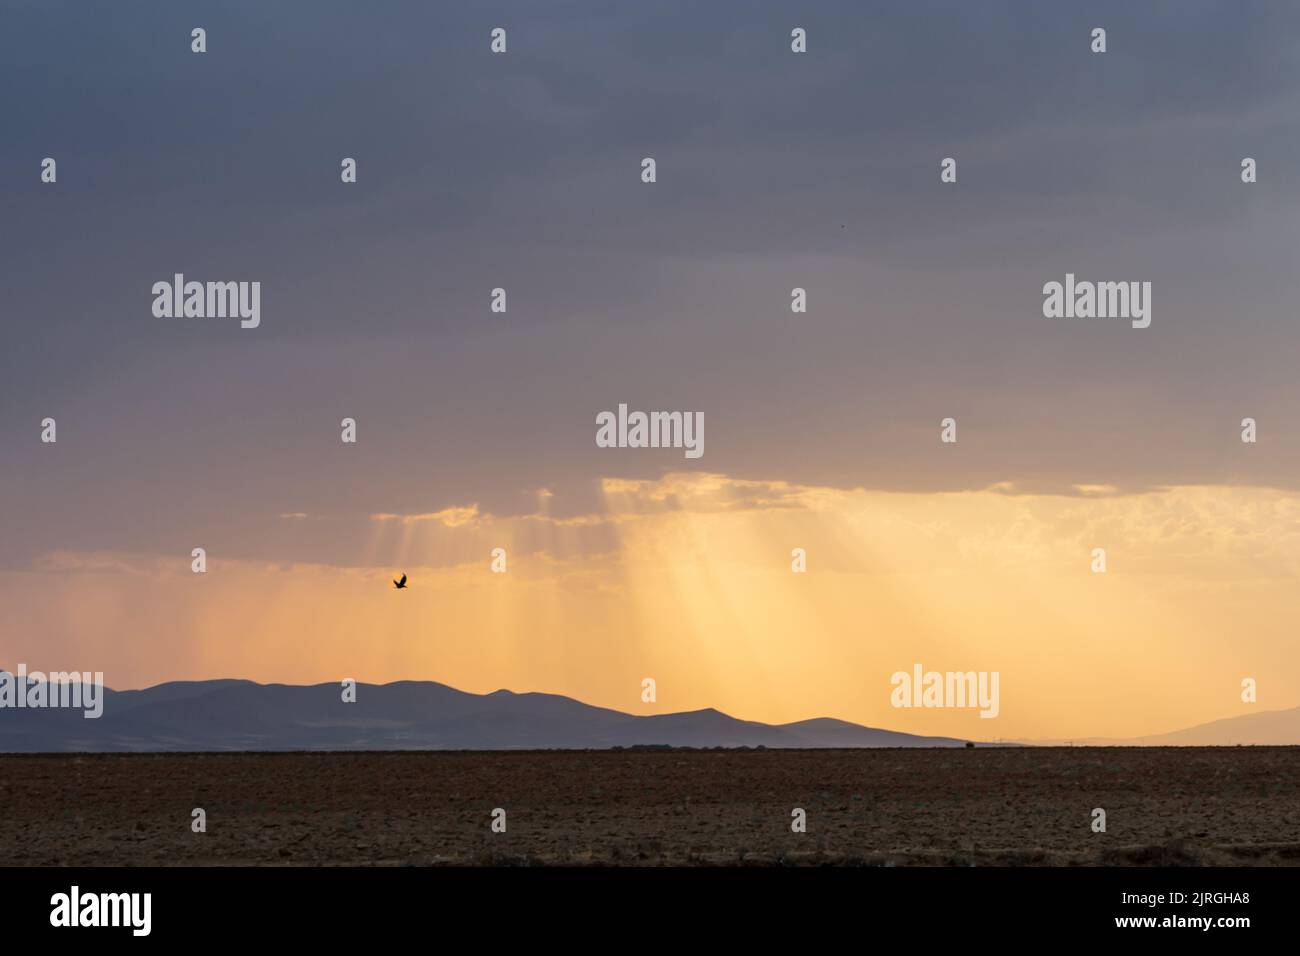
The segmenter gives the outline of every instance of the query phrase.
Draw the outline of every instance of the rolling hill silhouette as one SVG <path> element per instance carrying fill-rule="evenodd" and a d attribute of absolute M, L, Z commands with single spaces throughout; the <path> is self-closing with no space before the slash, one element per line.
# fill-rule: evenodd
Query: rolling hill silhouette
<path fill-rule="evenodd" d="M 402 681 L 383 685 L 358 684 L 356 703 L 342 703 L 339 683 L 299 686 L 235 680 L 166 683 L 142 690 L 104 692 L 103 716 L 86 720 L 78 710 L 0 709 L 0 752 L 124 751 L 516 749 L 583 749 L 639 746 L 813 748 L 852 747 L 961 747 L 965 740 L 894 732 L 827 718 L 776 725 L 738 719 L 713 709 L 641 717 L 551 694 L 498 691 L 478 696 L 435 682 Z"/>
<path fill-rule="evenodd" d="M 1285 746 L 1300 745 L 1300 707 L 1290 709 L 1266 711 L 1222 719 L 1167 733 L 1130 738 L 1081 738 L 1069 742 L 1083 746 L 1230 746 L 1234 745 Z M 1066 742 L 1054 740 L 1050 741 L 1021 741 L 1031 745 L 1054 745 Z"/>
<path fill-rule="evenodd" d="M 342 703 L 339 683 L 302 686 L 224 679 L 192 682 L 169 682 L 142 690 L 104 691 L 103 717 L 86 720 L 79 709 L 0 709 L 0 752 L 131 752 L 186 751 L 599 749 L 632 746 L 824 748 L 962 747 L 965 739 L 898 733 L 830 718 L 818 718 L 776 725 L 738 719 L 713 708 L 643 717 L 595 706 L 559 695 L 500 690 L 481 696 L 435 682 L 403 681 L 382 685 L 358 684 L 356 703 Z M 1127 746 L 1300 745 L 1299 707 L 1224 719 L 1165 734 L 1128 739 L 1075 738 L 1073 745 Z M 1020 741 L 998 746 L 1058 745 L 1066 741 Z"/>

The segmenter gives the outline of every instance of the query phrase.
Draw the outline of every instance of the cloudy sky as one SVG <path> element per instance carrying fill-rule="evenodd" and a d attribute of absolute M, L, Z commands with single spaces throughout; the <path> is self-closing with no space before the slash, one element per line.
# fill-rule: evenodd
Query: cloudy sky
<path fill-rule="evenodd" d="M 1300 705 L 1293 597 L 1300 566 L 1300 273 L 1300 10 L 1278 3 L 655 2 L 222 4 L 198 12 L 162 2 L 96 6 L 11 0 L 0 7 L 2 321 L 0 338 L 0 665 L 102 670 L 113 687 L 222 675 L 286 681 L 436 679 L 470 690 L 547 690 L 638 713 L 712 706 L 764 721 L 827 715 L 910 731 L 994 737 L 1149 734 L 1242 712 L 1240 679 L 1259 680 L 1261 709 Z M 1001 716 L 892 710 L 888 675 L 918 661 L 930 669 L 1001 671 Z M 1041 286 L 1065 277 L 1152 282 L 1152 324 L 1043 318 Z M 703 412 L 706 453 L 595 447 L 595 414 L 618 406 Z M 151 286 L 179 271 L 191 279 L 260 281 L 262 322 L 153 316 Z M 489 52 L 489 30 L 508 30 L 508 54 Z M 190 574 L 191 548 L 208 551 L 208 574 Z M 341 158 L 357 158 L 358 183 L 340 183 Z M 939 162 L 957 159 L 958 183 L 939 183 Z M 958 443 L 939 442 L 939 421 L 957 419 Z M 808 54 L 790 53 L 793 27 L 808 30 Z M 790 573 L 793 547 L 808 549 L 808 573 Z M 643 676 L 660 684 L 655 706 L 640 703 Z M 505 576 L 487 570 L 496 546 L 510 555 Z M 42 158 L 58 160 L 58 183 L 40 183 Z M 1090 573 L 1092 548 L 1107 548 L 1107 574 Z M 189 52 L 193 27 L 207 29 L 208 53 Z M 340 442 L 341 418 L 357 419 L 357 444 Z M 808 313 L 790 312 L 794 286 L 808 289 Z M 1240 182 L 1244 156 L 1258 160 L 1259 182 Z M 1259 442 L 1239 441 L 1245 416 L 1258 420 Z M 508 313 L 488 310 L 496 286 L 508 290 Z M 57 419 L 57 444 L 39 441 L 43 418 Z M 640 182 L 644 156 L 657 159 L 658 182 Z M 386 581 L 405 570 L 413 587 L 395 595 Z M 1107 29 L 1107 53 L 1089 51 L 1096 26 Z"/>

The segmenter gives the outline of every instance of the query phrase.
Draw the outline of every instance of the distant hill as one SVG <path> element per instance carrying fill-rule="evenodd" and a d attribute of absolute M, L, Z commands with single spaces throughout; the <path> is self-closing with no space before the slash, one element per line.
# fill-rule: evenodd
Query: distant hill
<path fill-rule="evenodd" d="M 356 703 L 342 703 L 339 683 L 299 686 L 235 680 L 166 683 L 134 692 L 105 690 L 103 716 L 86 720 L 78 710 L 0 708 L 0 752 L 213 751 L 496 749 L 585 749 L 639 746 L 813 748 L 902 747 L 962 747 L 965 740 L 894 732 L 827 718 L 775 725 L 737 719 L 713 709 L 640 717 L 556 695 L 501 690 L 479 696 L 438 683 L 405 681 L 382 685 L 358 684 Z"/>
<path fill-rule="evenodd" d="M 1021 741 L 1033 745 L 1054 745 L 1068 743 L 1084 746 L 1206 746 L 1259 745 L 1288 746 L 1300 745 L 1300 706 L 1287 710 L 1275 710 L 1222 719 L 1163 734 L 1131 738 L 1082 738 L 1069 741 Z"/>

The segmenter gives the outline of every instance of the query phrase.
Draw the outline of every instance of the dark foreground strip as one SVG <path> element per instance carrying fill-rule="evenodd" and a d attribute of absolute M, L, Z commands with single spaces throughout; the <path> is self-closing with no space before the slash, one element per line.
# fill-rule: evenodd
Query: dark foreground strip
<path fill-rule="evenodd" d="M 1131 936 L 1180 944 L 1199 940 L 1219 945 L 1296 933 L 1295 869 L 666 869 L 487 869 L 125 868 L 29 869 L 0 869 L 0 914 L 6 942 L 77 934 L 78 944 L 111 938 L 127 945 L 260 941 L 321 942 L 424 940 L 432 946 L 560 941 L 673 945 L 687 942 L 809 944 L 834 931 L 865 943 L 901 934 L 919 944 L 947 940 L 981 943 Z"/>

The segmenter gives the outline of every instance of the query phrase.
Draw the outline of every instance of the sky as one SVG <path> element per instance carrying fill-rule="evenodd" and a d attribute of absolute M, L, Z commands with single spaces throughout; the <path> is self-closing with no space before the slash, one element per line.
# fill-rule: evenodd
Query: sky
<path fill-rule="evenodd" d="M 1278 3 L 414 3 L 278 5 L 234 2 L 198 12 L 157 1 L 118 6 L 9 0 L 0 6 L 0 255 L 0 665 L 101 671 L 114 688 L 222 676 L 286 682 L 433 679 L 470 691 L 544 690 L 639 714 L 713 707 L 768 722 L 830 716 L 912 732 L 996 738 L 1147 735 L 1246 712 L 1300 705 L 1293 603 L 1300 563 L 1300 425 L 1295 250 L 1300 234 L 1300 10 Z M 1042 286 L 1066 277 L 1152 283 L 1152 325 L 1044 319 Z M 1000 672 L 1001 713 L 892 708 L 890 675 L 920 662 L 926 669 Z M 261 323 L 153 316 L 151 286 L 179 272 L 198 280 L 261 282 Z M 703 413 L 706 452 L 596 447 L 596 414 L 619 407 Z M 957 158 L 958 182 L 940 183 L 942 158 Z M 490 30 L 507 29 L 507 54 L 489 51 Z M 341 158 L 357 159 L 357 183 L 340 182 Z M 790 52 L 793 27 L 807 29 L 808 53 Z M 1244 677 L 1258 680 L 1258 704 L 1240 701 Z M 190 52 L 193 27 L 207 29 L 208 52 Z M 39 181 L 45 156 L 58 160 L 57 183 Z M 952 416 L 959 441 L 940 443 L 940 420 Z M 790 312 L 794 286 L 807 289 L 808 312 Z M 1258 182 L 1240 181 L 1244 156 L 1258 160 Z M 207 573 L 191 574 L 192 548 L 207 550 Z M 508 312 L 489 310 L 494 287 L 508 290 Z M 340 442 L 342 418 L 357 420 L 357 443 Z M 1239 440 L 1245 416 L 1258 420 L 1258 442 Z M 57 420 L 57 443 L 40 442 L 43 418 Z M 806 549 L 807 573 L 791 572 L 792 548 Z M 508 553 L 506 574 L 489 570 L 494 547 Z M 1089 50 L 1096 26 L 1107 29 L 1107 52 Z M 640 181 L 645 156 L 657 160 L 657 182 Z M 1091 571 L 1095 547 L 1107 549 L 1106 574 Z M 641 701 L 643 678 L 656 678 L 657 701 Z"/>

